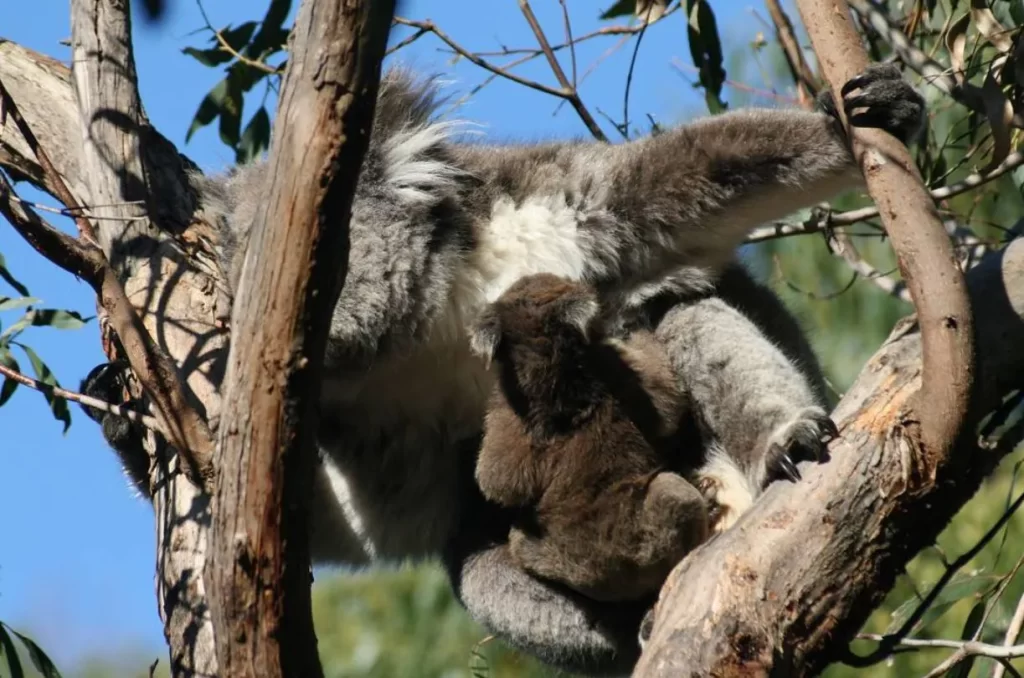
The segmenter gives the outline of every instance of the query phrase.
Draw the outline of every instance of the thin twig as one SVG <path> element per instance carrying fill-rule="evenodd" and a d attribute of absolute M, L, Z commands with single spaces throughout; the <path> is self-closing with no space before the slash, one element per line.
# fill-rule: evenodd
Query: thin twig
<path fill-rule="evenodd" d="M 385 55 L 390 55 L 409 45 L 416 41 L 429 32 L 425 29 L 419 29 L 409 36 L 408 36 L 402 40 L 386 50 Z"/>
<path fill-rule="evenodd" d="M 562 10 L 566 40 L 566 44 L 569 46 L 572 72 L 572 85 L 575 90 L 577 87 L 577 69 L 576 46 L 572 34 L 571 22 L 567 7 L 566 0 L 558 0 Z"/>
<path fill-rule="evenodd" d="M 987 172 L 971 174 L 959 182 L 929 191 L 934 201 L 938 201 L 959 195 L 998 178 L 1024 164 L 1024 152 L 1018 151 L 1010 154 L 1000 165 Z M 831 224 L 837 226 L 851 224 L 879 216 L 879 210 L 876 205 L 831 215 Z"/>
<path fill-rule="evenodd" d="M 283 73 L 283 69 L 245 56 L 233 48 L 222 35 L 221 31 L 214 28 L 206 13 L 201 0 L 197 0 L 196 4 L 206 25 L 205 27 L 213 33 L 220 49 L 226 53 L 231 55 L 240 62 L 271 75 L 279 75 Z"/>
<path fill-rule="evenodd" d="M 926 639 L 904 638 L 899 641 L 900 645 L 907 647 L 932 648 L 942 648 L 958 650 L 968 648 L 968 654 L 982 655 L 994 658 L 1014 658 L 1024 656 L 1024 645 L 1005 646 L 973 641 L 938 639 Z M 859 639 L 878 641 L 882 641 L 887 637 L 879 634 L 857 634 Z"/>
<path fill-rule="evenodd" d="M 781 6 L 778 0 L 765 0 L 770 15 L 774 25 L 777 39 L 782 48 L 788 66 L 796 86 L 800 105 L 805 108 L 813 107 L 815 86 L 813 73 L 808 66 L 796 38 L 791 21 Z"/>
<path fill-rule="evenodd" d="M 650 24 L 649 17 L 655 6 L 655 2 L 651 2 L 643 19 L 643 24 L 636 40 L 628 69 L 624 91 L 623 106 L 623 121 L 622 126 L 624 135 L 628 138 L 629 132 L 629 101 L 634 71 L 641 43 L 647 28 Z"/>
<path fill-rule="evenodd" d="M 1004 646 L 1010 646 L 1017 642 L 1024 624 L 1024 593 L 1019 600 L 1013 616 L 1007 628 L 1004 639 Z M 1005 671 L 1005 665 L 1000 664 L 993 671 L 992 678 L 1002 678 Z"/>
<path fill-rule="evenodd" d="M 39 381 L 4 365 L 0 363 L 0 374 L 16 382 L 46 394 L 63 398 L 91 408 L 110 413 L 140 424 L 149 429 L 160 432 L 159 426 L 155 417 L 100 400 L 84 394 L 68 390 Z"/>
<path fill-rule="evenodd" d="M 858 275 L 869 280 L 889 295 L 908 303 L 913 303 L 910 294 L 904 281 L 895 279 L 889 274 L 879 271 L 862 257 L 846 234 L 835 232 L 834 237 L 839 254 L 851 269 Z"/>
<path fill-rule="evenodd" d="M 478 66 L 494 74 L 535 90 L 564 99 L 566 95 L 563 91 L 517 75 L 504 68 L 493 64 L 477 56 L 457 43 L 433 22 L 429 20 L 413 20 L 402 17 L 395 17 L 394 23 L 420 29 L 433 34 L 452 49 L 456 53 Z"/>
<path fill-rule="evenodd" d="M 595 139 L 605 142 L 609 141 L 602 129 L 581 100 L 575 88 L 569 81 L 559 63 L 530 5 L 528 0 L 519 0 L 519 6 L 538 42 L 555 76 L 562 88 L 562 97 L 570 103 Z"/>
<path fill-rule="evenodd" d="M 557 52 L 602 36 L 623 36 L 627 37 L 635 35 L 643 30 L 643 26 L 636 24 L 622 24 L 611 26 L 606 26 L 578 37 L 572 41 L 550 46 L 553 52 Z M 533 48 L 504 48 L 497 51 L 477 51 L 472 54 L 481 57 L 497 57 L 524 54 L 533 57 L 539 56 L 543 53 L 541 49 Z M 676 3 L 655 20 L 647 25 L 653 25 L 663 21 L 669 16 L 682 8 L 683 3 Z"/>

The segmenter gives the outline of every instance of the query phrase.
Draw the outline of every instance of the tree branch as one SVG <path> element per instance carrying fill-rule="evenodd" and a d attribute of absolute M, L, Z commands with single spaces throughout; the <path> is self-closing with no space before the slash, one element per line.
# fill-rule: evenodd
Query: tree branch
<path fill-rule="evenodd" d="M 893 245 L 903 278 L 907 283 L 923 329 L 924 363 L 921 390 L 908 402 L 910 418 L 920 421 L 919 433 L 928 455 L 946 456 L 956 442 L 966 412 L 974 377 L 974 341 L 971 314 L 964 283 L 950 243 L 934 205 L 906 148 L 891 135 L 876 129 L 850 127 L 841 104 L 836 108 L 852 142 L 853 152 L 865 177 L 868 191 L 880 209 L 883 225 Z M 843 85 L 864 70 L 869 62 L 849 16 L 846 0 L 798 0 L 797 4 L 813 43 L 823 74 L 831 85 L 836 102 L 843 102 Z"/>
<path fill-rule="evenodd" d="M 216 634 L 220 677 L 322 676 L 312 619 L 308 542 L 308 499 L 316 465 L 317 398 L 330 319 L 347 271 L 349 218 L 355 186 L 372 125 L 381 67 L 394 10 L 394 0 L 303 1 L 296 20 L 268 166 L 267 200 L 256 216 L 232 316 L 233 335 L 246 340 L 231 342 L 225 392 L 228 406 L 222 415 L 216 465 L 221 470 L 210 537 L 211 555 L 205 569 Z"/>
<path fill-rule="evenodd" d="M 832 414 L 843 436 L 831 444 L 828 463 L 801 465 L 802 482 L 773 484 L 733 528 L 696 549 L 673 571 L 660 595 L 652 634 L 634 676 L 723 675 L 814 675 L 843 652 L 843 640 L 852 638 L 910 560 L 922 548 L 931 543 L 1008 450 L 985 450 L 964 436 L 954 455 L 935 456 L 907 431 L 906 406 L 921 384 L 922 341 L 917 323 L 904 320 L 866 367 Z M 1024 239 L 1017 239 L 970 270 L 967 281 L 975 317 L 981 379 L 973 392 L 968 426 L 974 426 L 1024 379 L 1024 259 Z"/>

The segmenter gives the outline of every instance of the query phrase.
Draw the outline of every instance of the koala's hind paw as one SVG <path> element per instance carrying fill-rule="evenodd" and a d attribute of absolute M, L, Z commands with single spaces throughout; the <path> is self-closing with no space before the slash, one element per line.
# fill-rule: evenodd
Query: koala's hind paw
<path fill-rule="evenodd" d="M 786 477 L 795 482 L 801 478 L 796 462 L 811 460 L 822 461 L 825 457 L 827 443 L 838 436 L 838 429 L 826 412 L 821 407 L 808 407 L 799 411 L 793 419 L 778 428 L 769 440 L 766 458 L 766 472 L 763 487 L 780 477 Z"/>
<path fill-rule="evenodd" d="M 906 143 L 913 141 L 921 130 L 925 119 L 925 103 L 921 96 L 902 76 L 898 67 L 891 64 L 872 64 L 861 73 L 845 83 L 841 90 L 844 111 L 851 124 L 860 127 L 870 127 L 883 129 Z M 827 111 L 834 114 L 836 108 L 830 91 L 826 88 L 819 97 L 819 104 Z"/>

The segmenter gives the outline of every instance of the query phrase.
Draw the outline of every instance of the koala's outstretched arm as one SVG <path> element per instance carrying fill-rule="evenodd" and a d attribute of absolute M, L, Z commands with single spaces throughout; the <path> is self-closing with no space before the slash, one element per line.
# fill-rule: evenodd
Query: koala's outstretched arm
<path fill-rule="evenodd" d="M 503 194 L 514 207 L 517 224 L 547 220 L 546 237 L 574 238 L 575 251 L 563 246 L 562 259 L 580 258 L 580 273 L 592 281 L 614 283 L 619 279 L 649 279 L 676 265 L 718 266 L 727 262 L 752 227 L 830 197 L 862 182 L 840 124 L 831 113 L 794 110 L 741 109 L 681 126 L 652 137 L 615 146 L 593 143 L 557 144 L 528 147 L 464 147 L 458 152 L 465 167 L 482 181 L 483 190 L 491 193 L 492 221 L 512 211 L 501 207 Z M 881 127 L 907 141 L 923 119 L 923 100 L 892 65 L 875 65 L 856 81 L 861 92 L 843 102 L 853 122 Z M 828 110 L 831 98 L 823 96 L 822 105 Z M 866 108 L 869 114 L 852 114 Z"/>

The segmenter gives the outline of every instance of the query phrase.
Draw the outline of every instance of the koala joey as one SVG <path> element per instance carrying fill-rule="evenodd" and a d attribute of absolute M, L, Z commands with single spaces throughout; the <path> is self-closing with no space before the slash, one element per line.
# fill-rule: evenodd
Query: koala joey
<path fill-rule="evenodd" d="M 351 212 L 349 273 L 332 317 L 319 405 L 321 466 L 312 493 L 311 547 L 317 563 L 366 564 L 381 560 L 443 558 L 457 596 L 472 616 L 505 641 L 564 669 L 594 673 L 630 670 L 639 650 L 636 635 L 644 607 L 595 601 L 527 574 L 509 555 L 508 529 L 514 516 L 483 497 L 472 477 L 494 371 L 470 350 L 469 330 L 484 310 L 523 275 L 549 273 L 593 285 L 604 307 L 621 309 L 624 327 L 647 329 L 661 342 L 690 400 L 700 439 L 717 446 L 758 492 L 777 477 L 798 475 L 798 462 L 820 458 L 833 428 L 826 415 L 821 375 L 805 337 L 777 298 L 734 263 L 735 251 L 751 228 L 860 185 L 861 178 L 827 92 L 821 99 L 824 111 L 744 109 L 699 120 L 650 137 L 613 145 L 585 140 L 506 145 L 459 140 L 457 123 L 437 119 L 437 88 L 396 68 L 383 75 L 368 149 L 358 180 Z M 219 176 L 192 179 L 207 220 L 220 225 L 221 266 L 235 295 L 254 213 L 266 195 L 268 164 L 261 161 Z M 872 66 L 845 86 L 843 105 L 855 124 L 876 126 L 909 140 L 923 120 L 923 101 L 892 66 Z M 143 451 L 117 447 L 133 477 L 144 467 L 132 458 Z"/>
<path fill-rule="evenodd" d="M 475 480 L 488 500 L 518 511 L 510 536 L 510 553 L 514 563 L 533 575 L 561 583 L 590 598 L 598 601 L 638 600 L 656 593 L 673 566 L 708 536 L 709 515 L 698 489 L 671 470 L 673 461 L 694 471 L 699 464 L 698 455 L 671 449 L 671 435 L 684 413 L 684 399 L 666 354 L 655 339 L 642 340 L 643 332 L 624 342 L 607 341 L 597 321 L 599 301 L 588 286 L 546 273 L 521 278 L 481 315 L 471 339 L 475 351 L 498 364 L 498 381 L 488 408 Z"/>

